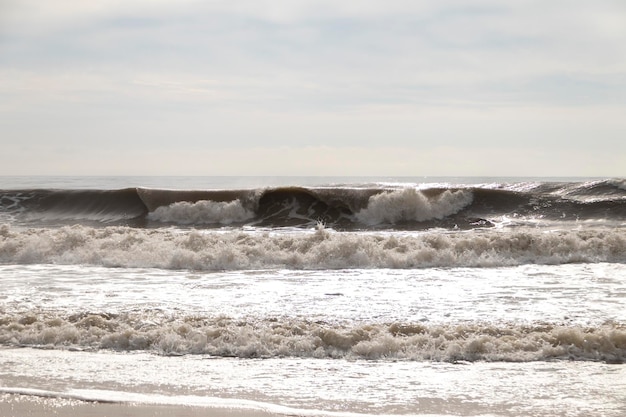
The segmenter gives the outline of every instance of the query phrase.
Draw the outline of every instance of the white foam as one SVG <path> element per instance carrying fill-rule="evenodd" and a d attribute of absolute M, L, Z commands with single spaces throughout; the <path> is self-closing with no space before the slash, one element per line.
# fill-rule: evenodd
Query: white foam
<path fill-rule="evenodd" d="M 375 195 L 370 198 L 367 207 L 356 214 L 356 218 L 361 222 L 371 225 L 385 223 L 395 223 L 407 221 L 424 221 L 443 218 L 458 212 L 473 201 L 472 191 L 464 190 L 451 191 L 447 190 L 436 197 L 429 198 L 422 192 L 413 188 L 405 188 Z"/>
<path fill-rule="evenodd" d="M 0 358 L 0 365 L 6 370 L 3 385 L 9 387 L 32 387 L 101 400 L 117 398 L 121 400 L 141 393 L 147 396 L 135 399 L 189 405 L 208 403 L 213 397 L 221 397 L 233 403 L 223 402 L 218 398 L 214 406 L 226 405 L 230 410 L 206 410 L 206 414 L 233 415 L 239 399 L 281 405 L 294 409 L 282 411 L 291 416 L 310 415 L 305 410 L 318 410 L 316 416 L 345 416 L 349 413 L 364 413 L 371 416 L 419 416 L 423 417 L 461 415 L 482 416 L 594 416 L 623 417 L 626 367 L 587 362 L 555 361 L 524 363 L 435 363 L 431 362 L 320 360 L 285 358 L 262 360 L 211 359 L 190 355 L 170 359 L 149 353 L 121 354 L 106 352 L 72 352 L 36 349 L 4 349 Z M 46 399 L 48 414 L 70 415 L 74 407 L 54 408 L 55 401 Z M 0 401 L 8 399 L 5 409 L 12 410 L 11 405 L 21 401 L 38 401 L 30 398 L 11 398 L 0 389 Z M 142 410 L 131 408 L 119 411 L 137 415 Z M 178 409 L 179 415 L 191 414 L 193 410 Z M 280 414 L 281 410 L 272 408 L 270 412 Z M 88 413 L 96 409 L 82 407 Z"/>
<path fill-rule="evenodd" d="M 160 207 L 148 214 L 148 219 L 154 221 L 173 223 L 185 225 L 190 224 L 228 224 L 246 221 L 254 217 L 254 213 L 244 207 L 238 199 L 230 202 L 200 201 L 194 203 L 184 202 L 177 202 L 167 206 Z"/>
<path fill-rule="evenodd" d="M 120 351 L 151 351 L 166 355 L 199 354 L 226 357 L 256 358 L 287 357 L 424 360 L 447 361 L 465 360 L 510 361 L 529 361 L 555 359 L 595 360 L 622 362 L 626 360 L 626 330 L 617 325 L 609 324 L 594 328 L 556 325 L 480 324 L 436 325 L 392 323 L 339 324 L 293 319 L 233 319 L 226 317 L 173 317 L 146 311 L 116 316 L 104 315 L 91 315 L 68 317 L 37 313 L 11 316 L 0 316 L 0 342 L 4 345 L 54 347 L 88 349 L 108 349 Z"/>
<path fill-rule="evenodd" d="M 170 269 L 218 270 L 263 269 L 271 268 L 304 269 L 391 268 L 396 269 L 435 267 L 487 267 L 521 265 L 530 263 L 547 264 L 559 264 L 577 262 L 623 262 L 626 249 L 626 237 L 621 229 L 574 230 L 547 232 L 540 229 L 522 228 L 511 230 L 456 232 L 429 232 L 414 234 L 335 232 L 320 227 L 315 231 L 284 233 L 229 231 L 206 232 L 163 229 L 139 229 L 124 227 L 93 228 L 85 226 L 64 227 L 56 229 L 39 229 L 17 230 L 4 225 L 0 230 L 0 262 L 23 264 L 49 263 L 130 267 L 148 267 Z"/>
<path fill-rule="evenodd" d="M 608 181 L 609 184 L 613 185 L 622 190 L 626 190 L 626 179 L 615 178 Z"/>

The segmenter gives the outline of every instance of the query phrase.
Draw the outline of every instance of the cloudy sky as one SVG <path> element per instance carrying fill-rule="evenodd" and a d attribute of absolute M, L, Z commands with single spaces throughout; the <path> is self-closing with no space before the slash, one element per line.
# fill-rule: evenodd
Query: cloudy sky
<path fill-rule="evenodd" d="M 118 0 L 80 1 L 0 0 L 0 175 L 331 175 L 626 176 L 626 1 L 622 0 L 383 0 L 208 0 L 200 1 Z"/>

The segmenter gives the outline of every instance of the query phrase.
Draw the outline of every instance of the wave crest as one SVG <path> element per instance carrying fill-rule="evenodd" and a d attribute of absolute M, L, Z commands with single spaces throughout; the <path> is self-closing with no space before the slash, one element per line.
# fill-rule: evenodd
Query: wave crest
<path fill-rule="evenodd" d="M 173 223 L 185 225 L 196 224 L 227 224 L 244 222 L 255 217 L 254 213 L 243 206 L 240 200 L 236 200 L 227 202 L 219 202 L 202 200 L 194 203 L 186 202 L 178 202 L 165 206 L 159 207 L 147 216 L 148 220 L 169 223 Z"/>
<path fill-rule="evenodd" d="M 385 223 L 393 223 L 415 221 L 419 222 L 443 218 L 457 213 L 472 203 L 473 195 L 471 191 L 465 190 L 459 190 L 455 191 L 447 190 L 435 197 L 429 197 L 421 191 L 411 188 L 386 192 L 370 197 L 368 206 L 356 214 L 356 218 L 363 223 L 370 225 Z"/>
<path fill-rule="evenodd" d="M 618 189 L 626 191 L 626 179 L 619 178 L 615 178 L 608 181 L 608 183 L 618 188 Z"/>
<path fill-rule="evenodd" d="M 230 223 L 268 228 L 292 227 L 310 228 L 320 221 L 336 229 L 345 230 L 360 230 L 370 226 L 375 229 L 389 228 L 394 230 L 461 229 L 473 229 L 492 226 L 505 217 L 515 217 L 518 224 L 536 223 L 537 218 L 545 225 L 591 220 L 621 226 L 626 218 L 626 200 L 624 180 L 615 179 L 580 183 L 525 183 L 508 185 L 415 187 L 398 184 L 394 186 L 334 186 L 311 188 L 294 186 L 262 189 L 236 190 L 173 190 L 134 188 L 111 190 L 0 190 L 0 221 L 18 225 L 54 227 L 72 224 L 83 224 L 95 226 L 120 225 L 138 227 L 159 227 L 158 222 L 188 225 L 211 228 Z"/>

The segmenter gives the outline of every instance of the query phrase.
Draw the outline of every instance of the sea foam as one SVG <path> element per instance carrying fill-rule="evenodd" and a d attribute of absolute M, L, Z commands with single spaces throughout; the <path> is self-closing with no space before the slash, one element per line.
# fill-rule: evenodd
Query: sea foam
<path fill-rule="evenodd" d="M 194 224 L 228 224 L 242 222 L 252 219 L 255 215 L 253 212 L 247 209 L 241 204 L 240 199 L 228 202 L 200 201 L 194 203 L 184 202 L 178 202 L 165 206 L 159 207 L 147 216 L 149 220 L 161 222 L 174 223 L 183 225 Z"/>
<path fill-rule="evenodd" d="M 141 229 L 122 227 L 93 228 L 86 226 L 69 226 L 56 229 L 14 229 L 6 225 L 0 227 L 0 262 L 22 264 L 49 263 L 201 270 L 230 270 L 275 268 L 294 269 L 311 269 L 388 268 L 395 269 L 441 267 L 488 267 L 509 266 L 533 263 L 544 264 L 559 264 L 577 262 L 623 262 L 626 251 L 626 236 L 618 229 L 567 230 L 554 232 L 530 228 L 496 231 L 447 232 L 428 232 L 405 234 L 362 232 L 338 232 L 320 227 L 316 230 L 298 231 L 291 233 L 275 233 L 267 231 L 209 231 L 165 229 Z"/>
<path fill-rule="evenodd" d="M 472 203 L 473 197 L 471 191 L 461 190 L 453 191 L 447 190 L 438 196 L 430 198 L 420 191 L 413 188 L 407 188 L 386 192 L 370 197 L 368 206 L 356 214 L 356 218 L 363 223 L 371 225 L 383 223 L 393 223 L 412 221 L 424 221 L 443 218 L 456 213 Z"/>
<path fill-rule="evenodd" d="M 454 361 L 530 361 L 555 359 L 604 361 L 618 363 L 626 361 L 626 329 L 609 324 L 596 328 L 556 325 L 481 324 L 435 325 L 403 323 L 334 324 L 295 319 L 277 320 L 234 319 L 227 317 L 208 317 L 192 316 L 173 319 L 147 311 L 118 315 L 86 313 L 69 316 L 56 316 L 50 313 L 27 313 L 23 315 L 0 315 L 0 345 L 70 347 L 85 349 L 106 349 L 120 351 L 151 351 L 166 355 L 201 354 L 222 357 L 256 358 L 261 357 L 293 357 Z"/>

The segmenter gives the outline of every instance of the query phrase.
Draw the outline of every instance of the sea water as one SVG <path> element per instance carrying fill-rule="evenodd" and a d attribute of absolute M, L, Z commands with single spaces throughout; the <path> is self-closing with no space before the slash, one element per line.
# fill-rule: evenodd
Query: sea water
<path fill-rule="evenodd" d="M 624 179 L 224 178 L 3 178 L 0 186 L 0 391 L 65 399 L 250 408 L 295 415 L 375 415 L 622 416 L 626 411 L 626 189 Z"/>

